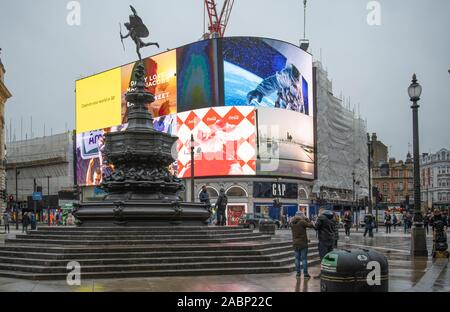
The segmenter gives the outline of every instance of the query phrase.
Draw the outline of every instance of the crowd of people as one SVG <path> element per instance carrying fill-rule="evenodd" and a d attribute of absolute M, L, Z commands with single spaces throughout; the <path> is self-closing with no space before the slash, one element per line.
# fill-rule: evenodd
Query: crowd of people
<path fill-rule="evenodd" d="M 297 278 L 301 278 L 302 268 L 304 278 L 309 278 L 307 257 L 308 253 L 308 243 L 307 228 L 311 228 L 316 230 L 318 241 L 319 256 L 321 261 L 327 253 L 338 247 L 340 218 L 339 215 L 329 210 L 321 208 L 318 216 L 313 216 L 310 221 L 302 212 L 298 212 L 290 221 L 290 225 L 292 232 Z M 424 224 L 428 232 L 428 227 L 431 226 L 434 232 L 433 223 L 443 221 L 446 231 L 450 223 L 450 219 L 446 210 L 442 212 L 437 209 L 432 212 L 430 210 L 424 217 Z M 365 230 L 363 236 L 369 235 L 369 237 L 373 238 L 373 229 L 377 226 L 375 217 L 371 214 L 366 214 L 364 218 L 364 226 Z M 390 234 L 392 226 L 398 224 L 398 217 L 387 210 L 384 219 L 384 224 L 386 228 L 386 234 Z M 343 216 L 342 220 L 345 231 L 346 238 L 350 238 L 350 230 L 353 224 L 353 219 L 350 211 L 346 211 Z M 412 219 L 409 213 L 405 212 L 403 216 L 403 220 L 409 221 L 405 227 L 406 229 L 412 225 Z M 316 277 L 320 278 L 320 274 Z"/>
<path fill-rule="evenodd" d="M 42 218 L 41 222 L 48 224 L 50 218 L 50 225 L 75 225 L 76 220 L 72 213 L 70 212 L 65 215 L 60 211 L 56 213 L 50 213 L 49 219 L 46 215 Z M 25 211 L 22 215 L 20 222 L 22 226 L 22 233 L 28 233 L 29 229 L 34 230 L 37 228 L 38 218 L 34 211 Z M 2 215 L 1 221 L 3 221 L 4 233 L 10 233 L 10 223 L 15 222 L 14 217 L 16 217 L 10 213 L 12 212 L 5 210 Z"/>

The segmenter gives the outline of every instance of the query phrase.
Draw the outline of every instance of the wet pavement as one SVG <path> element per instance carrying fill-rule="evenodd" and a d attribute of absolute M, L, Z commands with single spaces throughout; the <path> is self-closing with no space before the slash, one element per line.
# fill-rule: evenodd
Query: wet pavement
<path fill-rule="evenodd" d="M 172 277 L 82 280 L 81 286 L 70 286 L 64 281 L 33 281 L 4 278 L 0 278 L 0 291 L 25 292 L 139 292 L 145 291 L 176 292 L 312 292 L 320 292 L 320 279 L 297 280 L 294 272 L 284 274 L 236 275 L 222 276 Z M 350 239 L 345 239 L 343 231 L 340 236 L 339 248 L 348 248 L 369 247 L 385 255 L 389 261 L 389 291 L 396 292 L 450 292 L 450 275 L 448 259 L 432 261 L 431 257 L 425 258 L 413 258 L 409 256 L 410 240 L 410 234 L 404 234 L 402 229 L 390 234 L 385 234 L 382 228 L 373 238 L 363 237 L 360 229 L 358 233 L 353 232 Z M 280 230 L 275 237 L 279 239 L 290 239 L 290 230 Z M 310 273 L 313 277 L 318 274 L 320 269 L 320 265 L 310 266 Z M 430 252 L 432 245 L 432 239 L 430 234 L 427 238 L 427 247 Z M 314 232 L 310 232 L 310 240 L 315 240 Z M 5 235 L 0 234 L 0 244 L 2 244 Z"/>

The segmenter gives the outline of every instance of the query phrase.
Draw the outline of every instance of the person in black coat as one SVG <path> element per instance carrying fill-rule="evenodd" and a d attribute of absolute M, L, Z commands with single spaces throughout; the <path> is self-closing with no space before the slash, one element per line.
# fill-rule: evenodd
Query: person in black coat
<path fill-rule="evenodd" d="M 329 211 L 322 208 L 319 214 L 320 214 L 315 225 L 316 230 L 318 235 L 319 244 L 318 245 L 320 261 L 324 258 L 326 254 L 332 251 L 335 241 L 335 234 L 334 229 L 335 227 L 333 223 L 333 212 Z M 320 278 L 320 273 L 319 275 L 314 278 Z"/>
<path fill-rule="evenodd" d="M 367 214 L 364 219 L 365 227 L 365 231 L 363 236 L 366 237 L 367 233 L 369 233 L 369 237 L 373 238 L 374 219 L 374 218 L 371 214 Z"/>
<path fill-rule="evenodd" d="M 346 211 L 344 215 L 343 222 L 344 222 L 344 226 L 346 238 L 349 238 L 350 236 L 350 230 L 352 226 L 353 220 L 352 216 L 350 211 Z"/>
<path fill-rule="evenodd" d="M 209 195 L 207 191 L 206 185 L 203 185 L 202 188 L 202 190 L 199 195 L 199 199 L 201 203 L 205 204 L 209 208 L 211 207 Z"/>
<path fill-rule="evenodd" d="M 217 225 L 221 226 L 225 226 L 226 224 L 226 211 L 227 203 L 228 199 L 225 193 L 225 192 L 224 188 L 220 189 L 220 193 L 216 203 L 215 206 L 217 209 Z"/>

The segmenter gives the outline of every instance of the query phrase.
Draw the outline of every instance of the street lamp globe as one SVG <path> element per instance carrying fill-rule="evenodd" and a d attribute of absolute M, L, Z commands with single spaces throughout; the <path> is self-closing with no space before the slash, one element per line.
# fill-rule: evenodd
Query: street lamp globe
<path fill-rule="evenodd" d="M 412 80 L 412 82 L 408 88 L 408 93 L 411 101 L 414 102 L 420 100 L 421 92 L 422 94 L 422 89 L 421 85 L 417 82 L 417 79 L 416 74 L 414 74 Z"/>

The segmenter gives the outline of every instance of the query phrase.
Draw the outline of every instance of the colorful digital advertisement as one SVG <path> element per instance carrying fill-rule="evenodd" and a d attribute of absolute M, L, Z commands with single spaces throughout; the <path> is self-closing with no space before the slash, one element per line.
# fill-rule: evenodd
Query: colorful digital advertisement
<path fill-rule="evenodd" d="M 123 131 L 127 128 L 127 123 L 119 126 L 96 130 L 76 134 L 76 152 L 77 156 L 76 175 L 78 185 L 99 185 L 102 181 L 103 177 L 111 174 L 113 169 L 112 167 L 103 163 L 103 152 L 105 140 L 105 133 L 112 132 Z M 154 118 L 153 125 L 155 130 L 173 135 L 176 135 L 176 114 Z M 177 168 L 174 164 L 171 168 Z"/>
<path fill-rule="evenodd" d="M 190 146 L 192 133 L 194 140 L 194 171 L 196 177 L 209 176 L 250 175 L 256 175 L 256 144 L 255 112 L 253 107 L 217 107 L 196 110 L 188 112 L 178 113 L 177 123 L 178 127 L 178 177 L 187 179 L 191 174 L 191 156 Z"/>
<path fill-rule="evenodd" d="M 146 90 L 155 95 L 155 101 L 149 105 L 149 111 L 152 113 L 153 117 L 157 117 L 177 113 L 177 80 L 176 57 L 176 50 L 172 50 L 161 54 L 143 59 L 145 70 L 145 76 Z M 127 123 L 127 113 L 130 103 L 127 103 L 125 96 L 128 91 L 135 89 L 136 80 L 134 76 L 135 69 L 138 62 L 122 66 L 121 73 L 121 105 L 122 123 Z"/>
<path fill-rule="evenodd" d="M 257 171 L 258 175 L 274 175 L 289 176 L 307 179 L 314 179 L 314 122 L 312 117 L 307 115 L 286 110 L 266 108 L 261 107 L 257 109 L 258 123 L 258 154 Z"/>
<path fill-rule="evenodd" d="M 313 116 L 313 97 L 312 56 L 294 45 L 281 41 L 268 39 L 247 37 L 224 38 L 222 42 L 224 65 L 224 89 L 225 105 L 229 106 L 244 105 L 279 108 L 297 112 Z"/>
<path fill-rule="evenodd" d="M 177 67 L 178 71 L 177 80 L 177 111 L 180 112 L 209 107 L 220 106 L 219 99 L 219 78 L 217 54 L 217 40 L 205 40 L 181 47 L 177 49 Z"/>

